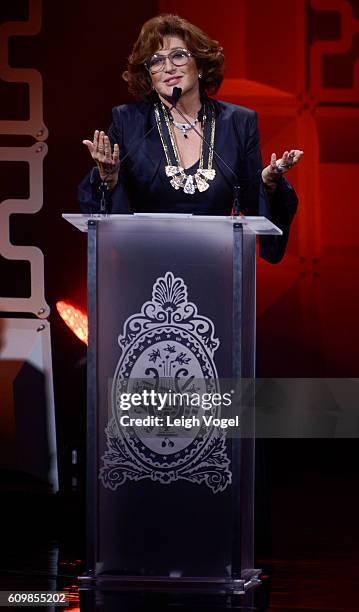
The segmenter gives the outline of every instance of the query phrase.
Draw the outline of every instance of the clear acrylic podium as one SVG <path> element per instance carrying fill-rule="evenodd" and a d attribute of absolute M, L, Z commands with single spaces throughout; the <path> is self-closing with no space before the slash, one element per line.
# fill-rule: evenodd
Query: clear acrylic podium
<path fill-rule="evenodd" d="M 87 462 L 87 575 L 97 586 L 138 584 L 172 589 L 203 588 L 241 594 L 259 584 L 258 571 L 253 566 L 254 434 L 246 423 L 246 436 L 229 436 L 217 427 L 197 430 L 193 435 L 164 427 L 141 429 L 120 427 L 119 399 L 126 383 L 134 390 L 139 379 L 157 388 L 190 389 L 199 381 L 217 391 L 222 380 L 253 379 L 255 372 L 255 278 L 256 234 L 282 234 L 279 229 L 263 217 L 216 217 L 181 215 L 67 215 L 63 217 L 88 235 L 88 306 L 89 328 L 88 368 Z"/>

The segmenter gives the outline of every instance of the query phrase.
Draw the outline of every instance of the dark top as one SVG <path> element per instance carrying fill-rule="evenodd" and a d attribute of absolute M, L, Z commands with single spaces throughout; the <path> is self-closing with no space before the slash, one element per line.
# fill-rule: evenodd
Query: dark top
<path fill-rule="evenodd" d="M 233 189 L 236 183 L 235 177 L 214 156 L 213 165 L 217 174 L 206 191 L 189 194 L 173 188 L 165 174 L 166 159 L 158 132 L 157 127 L 142 141 L 143 136 L 155 123 L 154 109 L 152 104 L 144 102 L 114 107 L 113 112 L 113 122 L 108 133 L 111 143 L 119 143 L 121 159 L 129 153 L 121 168 L 119 182 L 110 194 L 109 208 L 111 213 L 152 212 L 187 213 L 211 215 L 230 215 L 233 203 Z M 268 197 L 261 178 L 262 164 L 257 123 L 257 114 L 252 110 L 216 100 L 210 100 L 216 116 L 215 150 L 235 172 L 239 178 L 241 212 L 248 215 L 263 215 L 283 230 L 283 236 L 260 236 L 260 255 L 272 263 L 278 263 L 284 254 L 288 238 L 289 228 L 297 207 L 297 197 L 294 190 L 285 178 L 281 178 L 273 195 Z M 98 212 L 100 204 L 100 178 L 96 167 L 83 180 L 79 187 L 79 198 L 81 210 L 86 213 Z M 186 170 L 186 174 L 194 174 L 198 165 Z"/>

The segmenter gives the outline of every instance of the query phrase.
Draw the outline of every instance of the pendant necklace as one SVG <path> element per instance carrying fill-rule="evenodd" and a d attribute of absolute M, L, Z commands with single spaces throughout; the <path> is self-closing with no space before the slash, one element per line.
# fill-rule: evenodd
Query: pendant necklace
<path fill-rule="evenodd" d="M 194 128 L 199 121 L 197 117 L 192 123 L 181 123 L 177 122 L 172 119 L 172 122 L 175 127 L 181 131 L 182 131 L 184 138 L 188 139 L 188 135 L 187 132 Z"/>
<path fill-rule="evenodd" d="M 162 102 L 158 103 L 156 102 L 154 106 L 155 116 L 158 130 L 163 148 L 165 153 L 167 164 L 165 167 L 166 176 L 170 179 L 170 183 L 175 190 L 183 189 L 184 193 L 193 195 L 198 188 L 199 193 L 205 191 L 211 186 L 207 183 L 215 178 L 216 172 L 213 167 L 213 156 L 215 132 L 215 113 L 213 108 L 209 107 L 210 115 L 210 123 L 207 123 L 207 104 L 204 108 L 202 124 L 203 126 L 203 133 L 207 141 L 209 140 L 209 145 L 207 153 L 207 160 L 205 165 L 203 141 L 201 139 L 200 159 L 198 169 L 194 175 L 186 174 L 183 166 L 181 162 L 179 153 L 173 130 L 173 125 L 169 118 L 167 109 Z M 164 134 L 164 127 L 169 138 L 170 147 L 167 143 Z M 190 125 L 192 130 L 193 124 L 179 124 L 182 125 Z"/>

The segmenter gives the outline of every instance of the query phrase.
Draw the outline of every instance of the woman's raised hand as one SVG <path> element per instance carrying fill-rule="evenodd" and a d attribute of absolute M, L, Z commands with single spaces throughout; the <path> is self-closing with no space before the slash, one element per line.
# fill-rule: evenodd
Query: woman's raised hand
<path fill-rule="evenodd" d="M 119 145 L 115 143 L 113 149 L 112 153 L 110 140 L 106 134 L 102 131 L 95 130 L 93 141 L 85 140 L 83 142 L 87 147 L 94 161 L 96 162 L 102 181 L 106 182 L 109 189 L 113 189 L 117 185 L 120 164 L 119 153 Z"/>
<path fill-rule="evenodd" d="M 282 157 L 278 161 L 274 152 L 271 156 L 270 164 L 262 170 L 262 179 L 266 186 L 270 188 L 274 188 L 281 175 L 285 173 L 298 163 L 304 154 L 303 150 L 292 150 L 284 152 Z"/>

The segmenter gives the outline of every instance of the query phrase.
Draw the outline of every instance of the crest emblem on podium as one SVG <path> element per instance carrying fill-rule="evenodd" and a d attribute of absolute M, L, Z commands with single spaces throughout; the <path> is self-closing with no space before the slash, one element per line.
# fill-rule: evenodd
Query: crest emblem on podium
<path fill-rule="evenodd" d="M 188 291 L 183 279 L 174 276 L 172 272 L 167 272 L 164 277 L 158 277 L 152 288 L 152 299 L 144 303 L 140 312 L 129 317 L 124 323 L 123 332 L 118 339 L 122 352 L 114 374 L 111 392 L 111 406 L 112 414 L 105 432 L 107 448 L 103 456 L 99 477 L 104 487 L 115 490 L 127 480 L 138 481 L 146 479 L 166 484 L 181 480 L 206 485 L 215 493 L 223 491 L 231 482 L 230 462 L 227 454 L 224 431 L 216 427 L 205 425 L 202 418 L 204 408 L 201 404 L 179 405 L 170 401 L 175 397 L 198 397 L 221 392 L 213 356 L 219 345 L 212 320 L 199 314 L 196 305 L 188 300 Z M 144 390 L 169 398 L 159 412 L 156 406 L 146 404 L 136 405 L 124 413 L 122 402 L 123 395 L 142 394 Z M 127 413 L 134 423 L 140 421 L 141 425 L 122 426 L 121 417 Z M 184 423 L 187 418 L 197 424 L 190 428 L 180 425 L 174 426 L 173 422 Z M 212 407 L 204 412 L 218 417 L 220 408 Z M 160 414 L 160 424 L 150 420 Z"/>

